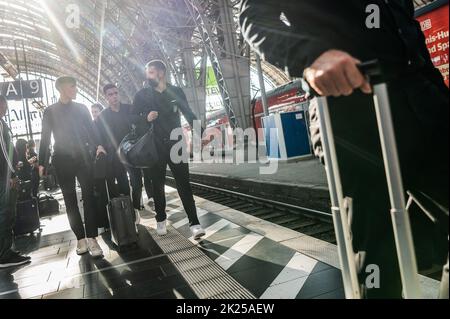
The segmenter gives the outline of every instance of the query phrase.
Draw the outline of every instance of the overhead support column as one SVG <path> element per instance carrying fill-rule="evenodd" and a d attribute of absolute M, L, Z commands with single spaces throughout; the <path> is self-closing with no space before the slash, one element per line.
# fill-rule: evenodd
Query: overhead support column
<path fill-rule="evenodd" d="M 222 98 L 225 110 L 229 118 L 230 125 L 233 129 L 237 127 L 246 128 L 249 126 L 250 92 L 250 72 L 249 59 L 239 56 L 237 49 L 237 39 L 236 35 L 235 24 L 231 17 L 231 8 L 227 1 L 217 1 L 219 0 L 201 2 L 200 0 L 184 0 L 194 21 L 200 38 L 211 62 L 212 66 Z M 211 12 L 205 12 L 206 7 L 212 7 Z M 231 19 L 229 24 L 222 20 L 227 20 Z M 220 14 L 213 14 L 218 11 Z M 225 34 L 227 39 L 224 41 Z"/>
<path fill-rule="evenodd" d="M 206 76 L 205 71 L 201 69 L 207 65 L 200 60 L 200 77 L 197 77 L 197 67 L 194 62 L 193 52 L 189 50 L 186 50 L 183 57 L 187 81 L 187 85 L 184 89 L 187 98 L 190 106 L 197 117 L 201 122 L 203 127 L 205 127 L 206 121 L 206 91 L 205 82 L 202 78 L 202 76 Z M 206 57 L 201 58 L 206 60 Z"/>
<path fill-rule="evenodd" d="M 238 42 L 236 26 L 234 19 L 231 5 L 229 0 L 216 0 L 218 5 L 220 14 L 217 26 L 217 33 L 224 39 L 223 44 L 221 62 L 225 71 L 225 77 L 233 97 L 233 105 L 235 114 L 240 118 L 241 126 L 244 129 L 252 126 L 250 119 L 251 115 L 250 108 L 250 61 L 249 57 L 243 57 L 238 47 L 237 40 Z"/>
<path fill-rule="evenodd" d="M 265 116 L 269 116 L 269 112 L 268 105 L 267 96 L 265 86 L 264 78 L 262 68 L 261 59 L 259 55 L 260 54 L 256 54 L 256 62 L 258 75 L 260 87 L 261 96 L 264 113 Z"/>
<path fill-rule="evenodd" d="M 107 0 L 103 0 L 102 2 L 102 6 L 101 19 L 99 39 L 100 39 L 99 43 L 99 50 L 98 67 L 97 80 L 96 101 L 99 101 L 100 95 L 101 72 L 102 67 L 103 49 L 104 34 L 105 24 L 105 19 L 107 3 Z"/>

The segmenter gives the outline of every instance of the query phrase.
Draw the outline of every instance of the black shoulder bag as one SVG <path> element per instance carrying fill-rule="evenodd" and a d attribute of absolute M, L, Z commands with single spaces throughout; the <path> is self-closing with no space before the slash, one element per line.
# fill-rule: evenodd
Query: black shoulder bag
<path fill-rule="evenodd" d="M 120 161 L 126 166 L 134 168 L 150 168 L 157 164 L 159 160 L 159 157 L 155 138 L 153 123 L 143 136 L 138 135 L 135 128 L 123 139 L 119 147 L 118 154 Z"/>

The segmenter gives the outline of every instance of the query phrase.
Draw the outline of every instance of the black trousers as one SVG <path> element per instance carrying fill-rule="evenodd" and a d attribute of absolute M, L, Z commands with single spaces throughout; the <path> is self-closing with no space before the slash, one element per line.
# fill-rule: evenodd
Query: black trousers
<path fill-rule="evenodd" d="M 127 171 L 124 165 L 120 162 L 118 158 L 114 157 L 109 164 L 107 176 L 109 196 L 112 198 L 118 197 L 122 195 L 125 196 L 130 196 L 130 186 L 128 178 Z"/>
<path fill-rule="evenodd" d="M 159 143 L 160 157 L 160 162 L 155 166 L 150 169 L 143 170 L 145 174 L 149 174 L 152 178 L 156 216 L 156 221 L 161 222 L 167 219 L 166 210 L 165 185 L 167 166 L 168 165 L 171 170 L 176 183 L 177 190 L 188 218 L 191 226 L 200 224 L 198 217 L 192 190 L 189 180 L 190 179 L 188 163 L 174 163 L 170 157 L 170 150 L 172 145 L 170 142 L 166 143 Z"/>
<path fill-rule="evenodd" d="M 96 220 L 96 214 L 94 194 L 94 182 L 92 168 L 92 164 L 81 156 L 78 158 L 63 156 L 56 154 L 52 160 L 64 198 L 67 213 L 70 225 L 78 240 L 85 238 L 94 238 L 98 236 Z M 80 214 L 76 192 L 76 178 L 79 181 L 82 193 L 84 217 L 84 225 Z"/>
<path fill-rule="evenodd" d="M 152 183 L 151 176 L 149 176 L 149 172 L 145 172 L 141 169 L 132 168 L 128 168 L 128 172 L 130 176 L 130 179 L 132 191 L 132 197 L 133 205 L 135 209 L 141 209 L 142 189 L 144 187 L 147 194 L 148 199 L 153 198 L 153 188 Z M 144 183 L 143 185 L 142 179 L 144 179 Z"/>
<path fill-rule="evenodd" d="M 96 223 L 98 228 L 103 228 L 101 227 L 109 228 L 109 221 L 108 217 L 107 210 L 108 199 L 106 191 L 106 180 L 98 178 L 94 182 L 94 188 L 96 207 Z"/>
<path fill-rule="evenodd" d="M 16 213 L 17 191 L 9 189 L 9 180 L 5 182 L 2 178 L 0 185 L 0 259 L 11 250 L 12 245 L 14 236 L 13 233 L 13 229 L 15 221 Z"/>
<path fill-rule="evenodd" d="M 393 232 L 388 192 L 372 97 L 357 93 L 349 98 L 330 98 L 330 111 L 336 143 L 336 147 L 344 191 L 344 195 L 353 198 L 353 211 L 352 226 L 354 250 L 366 253 L 360 276 L 360 282 L 364 283 L 367 277 L 366 266 L 377 265 L 380 270 L 380 289 L 370 289 L 366 291 L 368 298 L 401 298 L 402 288 Z M 449 176 L 448 123 L 448 91 L 423 77 L 419 76 L 407 80 L 389 84 L 389 91 L 396 136 L 404 183 L 406 190 L 424 193 L 448 211 Z M 424 266 L 431 263 L 445 263 L 448 252 L 448 225 L 435 225 L 415 206 L 410 214 L 419 266 Z"/>
<path fill-rule="evenodd" d="M 32 195 L 35 197 L 37 197 L 39 190 L 39 184 L 40 180 L 39 171 L 37 168 L 33 168 L 32 171 L 31 175 L 32 189 Z"/>
<path fill-rule="evenodd" d="M 107 212 L 108 197 L 113 198 L 118 197 L 122 195 L 126 196 L 130 196 L 130 188 L 126 168 L 117 160 L 115 161 L 105 161 L 104 163 L 107 167 L 105 168 L 106 178 L 95 178 L 94 183 L 94 188 L 96 211 L 96 223 L 99 228 L 104 227 L 109 229 L 109 220 Z M 108 184 L 108 188 L 106 187 L 106 183 Z"/>

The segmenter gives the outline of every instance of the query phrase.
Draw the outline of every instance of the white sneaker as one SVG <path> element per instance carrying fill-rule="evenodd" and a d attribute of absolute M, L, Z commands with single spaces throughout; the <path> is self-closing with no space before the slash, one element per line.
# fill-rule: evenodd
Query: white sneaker
<path fill-rule="evenodd" d="M 202 225 L 193 225 L 195 226 L 191 226 L 190 229 L 192 233 L 194 240 L 197 240 L 206 235 L 205 230 L 200 226 Z"/>
<path fill-rule="evenodd" d="M 162 221 L 164 222 L 158 222 L 157 225 L 157 230 L 156 230 L 158 235 L 161 236 L 163 236 L 167 234 L 166 221 Z"/>
<path fill-rule="evenodd" d="M 93 257 L 99 257 L 103 256 L 103 252 L 100 246 L 95 238 L 90 238 L 88 239 L 87 240 L 88 244 L 88 248 L 90 252 Z"/>
<path fill-rule="evenodd" d="M 86 239 L 82 239 L 77 242 L 77 246 L 76 251 L 77 255 L 82 255 L 87 253 L 88 251 L 88 244 Z"/>

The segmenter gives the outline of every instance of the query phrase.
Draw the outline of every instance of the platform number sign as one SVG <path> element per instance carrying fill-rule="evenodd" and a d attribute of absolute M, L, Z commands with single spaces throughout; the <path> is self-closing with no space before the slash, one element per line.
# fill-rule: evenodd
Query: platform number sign
<path fill-rule="evenodd" d="M 8 101 L 9 100 L 15 100 L 28 99 L 41 98 L 43 97 L 42 82 L 41 80 L 32 80 L 28 81 L 22 81 L 6 82 L 0 83 L 0 91 L 1 95 L 6 97 Z"/>

